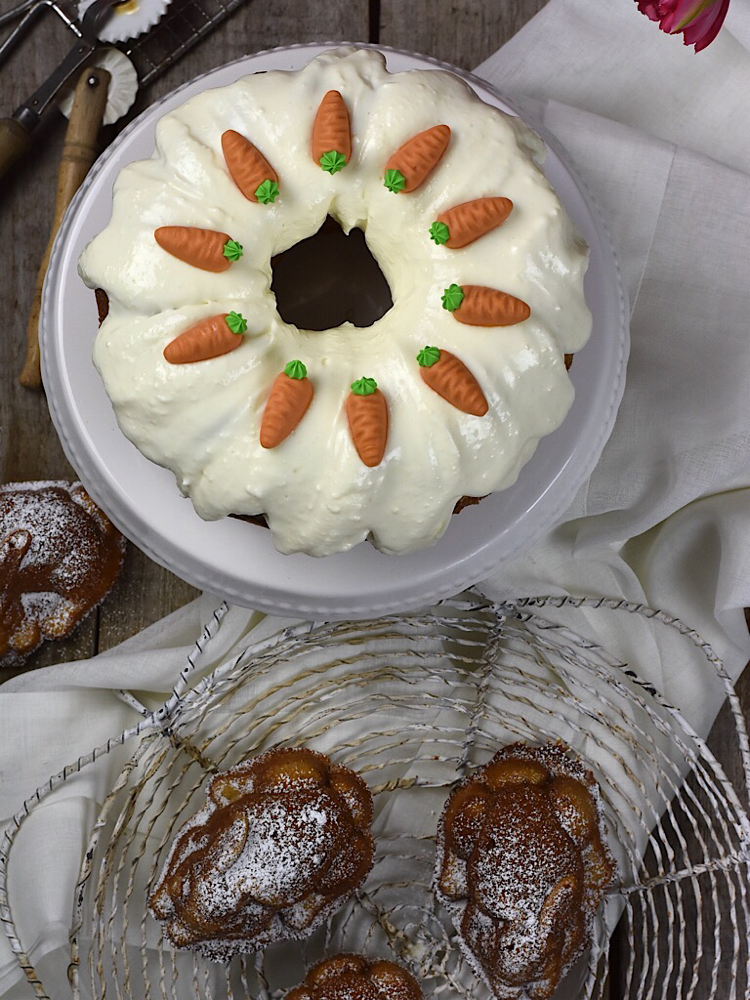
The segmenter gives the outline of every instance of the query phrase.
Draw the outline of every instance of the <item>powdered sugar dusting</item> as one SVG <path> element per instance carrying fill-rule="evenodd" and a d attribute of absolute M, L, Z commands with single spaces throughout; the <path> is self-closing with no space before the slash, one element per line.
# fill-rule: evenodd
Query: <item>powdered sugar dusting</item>
<path fill-rule="evenodd" d="M 614 866 L 603 839 L 600 797 L 591 773 L 569 757 L 560 743 L 538 748 L 516 745 L 506 748 L 455 789 L 439 821 L 436 893 L 450 911 L 459 930 L 461 944 L 475 970 L 500 1000 L 513 1000 L 527 996 L 550 996 L 557 982 L 585 946 L 593 914 L 614 874 Z"/>
<path fill-rule="evenodd" d="M 17 663 L 44 640 L 65 637 L 106 594 L 120 569 L 125 541 L 84 491 L 80 483 L 54 482 L 26 482 L 0 485 L 0 664 Z"/>
<path fill-rule="evenodd" d="M 218 850 L 214 848 L 214 869 L 203 881 L 199 896 L 207 912 L 214 914 L 232 912 L 245 896 L 251 895 L 258 902 L 273 906 L 295 904 L 304 893 L 306 886 L 325 862 L 336 840 L 336 825 L 342 826 L 342 819 L 338 814 L 333 825 L 326 811 L 327 799 L 321 792 L 310 802 L 300 804 L 276 800 L 266 803 L 261 799 L 248 803 L 243 814 L 245 835 L 244 845 L 229 867 L 224 862 Z M 236 819 L 231 830 L 234 836 L 237 825 Z"/>
<path fill-rule="evenodd" d="M 272 750 L 249 763 L 214 777 L 208 789 L 208 804 L 180 830 L 149 903 L 156 918 L 167 922 L 167 933 L 177 946 L 194 948 L 211 958 L 224 961 L 237 951 L 251 951 L 274 940 L 303 936 L 327 918 L 362 881 L 372 865 L 373 847 L 369 829 L 358 826 L 346 800 L 330 785 L 332 767 L 327 757 L 302 748 Z M 349 771 L 351 788 L 358 788 L 362 803 L 357 813 L 371 815 L 371 798 L 362 780 Z"/>

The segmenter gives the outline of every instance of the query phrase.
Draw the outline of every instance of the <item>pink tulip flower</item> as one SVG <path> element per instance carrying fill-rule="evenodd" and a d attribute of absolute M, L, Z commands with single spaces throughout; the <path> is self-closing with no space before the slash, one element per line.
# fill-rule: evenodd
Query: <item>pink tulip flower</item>
<path fill-rule="evenodd" d="M 695 45 L 695 51 L 699 52 L 714 40 L 724 21 L 729 5 L 729 0 L 637 0 L 639 10 L 653 20 L 659 22 L 660 29 L 670 34 L 683 33 L 684 45 Z"/>

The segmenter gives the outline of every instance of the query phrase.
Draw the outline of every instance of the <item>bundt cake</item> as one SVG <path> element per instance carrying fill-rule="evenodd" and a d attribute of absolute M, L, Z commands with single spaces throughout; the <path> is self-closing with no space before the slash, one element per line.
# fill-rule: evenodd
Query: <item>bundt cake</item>
<path fill-rule="evenodd" d="M 305 936 L 332 914 L 366 877 L 373 863 L 373 842 L 369 829 L 372 816 L 372 799 L 364 782 L 350 769 L 332 764 L 327 756 L 304 748 L 270 750 L 253 760 L 213 777 L 208 786 L 206 806 L 184 825 L 178 833 L 148 904 L 154 916 L 165 923 L 166 934 L 176 947 L 195 949 L 211 960 L 226 961 L 235 953 L 253 951 L 274 941 Z"/>
<path fill-rule="evenodd" d="M 400 965 L 387 960 L 371 959 L 352 954 L 341 954 L 318 963 L 308 972 L 302 984 L 289 992 L 284 1000 L 422 1000 L 422 991 L 416 979 Z"/>
<path fill-rule="evenodd" d="M 586 946 L 594 914 L 614 876 L 614 865 L 604 839 L 599 793 L 592 773 L 571 758 L 562 744 L 549 744 L 538 748 L 517 744 L 508 746 L 456 787 L 448 800 L 439 824 L 436 887 L 438 898 L 450 910 L 462 945 L 473 968 L 498 1000 L 549 1000 L 562 976 Z"/>
<path fill-rule="evenodd" d="M 58 482 L 22 482 L 0 485 L 0 666 L 16 666 L 45 640 L 66 638 L 105 596 L 115 581 L 123 561 L 124 539 L 88 495 L 80 483 Z"/>
<path fill-rule="evenodd" d="M 147 458 L 171 470 L 203 519 L 265 515 L 278 550 L 322 556 L 347 550 L 368 537 L 383 552 L 396 553 L 427 547 L 443 534 L 460 497 L 481 497 L 511 485 L 543 436 L 559 427 L 575 395 L 564 361 L 587 342 L 592 325 L 582 289 L 589 251 L 539 168 L 544 145 L 522 122 L 486 104 L 458 77 L 439 71 L 387 72 L 383 56 L 374 50 L 345 48 L 324 53 L 298 72 L 267 72 L 201 93 L 160 119 L 153 158 L 124 167 L 116 181 L 111 222 L 84 250 L 79 265 L 84 282 L 107 297 L 109 310 L 95 342 L 94 359 L 123 431 Z M 272 258 L 316 233 L 330 216 L 347 232 L 359 227 L 390 288 L 393 306 L 368 328 L 344 324 L 324 331 L 304 330 L 281 319 L 272 288 Z"/>

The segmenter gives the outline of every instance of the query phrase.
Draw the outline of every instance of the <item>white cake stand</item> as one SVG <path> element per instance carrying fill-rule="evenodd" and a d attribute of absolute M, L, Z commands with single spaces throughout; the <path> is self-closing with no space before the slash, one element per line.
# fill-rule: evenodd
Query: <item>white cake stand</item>
<path fill-rule="evenodd" d="M 129 539 L 155 560 L 190 583 L 234 603 L 267 611 L 319 618 L 368 617 L 416 606 L 449 595 L 487 576 L 503 560 L 521 553 L 557 522 L 596 463 L 611 432 L 623 390 L 629 342 L 627 301 L 611 240 L 593 202 L 558 143 L 531 122 L 549 146 L 544 171 L 592 249 L 585 291 L 594 319 L 591 341 L 576 357 L 572 371 L 576 400 L 561 428 L 543 440 L 513 487 L 454 517 L 445 535 L 432 548 L 400 556 L 385 556 L 365 542 L 349 552 L 323 559 L 277 553 L 269 531 L 232 519 L 203 522 L 177 490 L 172 474 L 145 459 L 120 431 L 90 354 L 98 325 L 93 295 L 76 273 L 81 250 L 109 221 L 114 180 L 124 164 L 152 155 L 156 122 L 189 98 L 206 89 L 225 86 L 247 74 L 274 69 L 297 70 L 333 43 L 293 46 L 254 54 L 209 72 L 154 104 L 126 129 L 97 162 L 71 206 L 56 239 L 44 288 L 40 333 L 43 377 L 52 418 L 67 456 L 91 495 Z M 513 114 L 514 108 L 483 81 L 426 57 L 379 46 L 391 70 L 446 69 L 460 76 L 487 102 Z"/>

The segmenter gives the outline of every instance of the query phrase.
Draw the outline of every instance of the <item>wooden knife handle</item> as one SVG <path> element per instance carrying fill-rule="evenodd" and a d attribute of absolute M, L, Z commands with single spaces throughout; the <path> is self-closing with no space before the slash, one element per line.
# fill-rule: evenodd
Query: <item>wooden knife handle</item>
<path fill-rule="evenodd" d="M 41 305 L 42 288 L 54 239 L 70 202 L 83 181 L 99 152 L 98 137 L 105 111 L 110 74 L 99 66 L 84 70 L 77 85 L 59 168 L 54 215 L 48 243 L 38 273 L 27 326 L 27 348 L 26 359 L 19 378 L 21 385 L 30 388 L 41 388 L 41 381 L 38 330 Z"/>
<path fill-rule="evenodd" d="M 14 164 L 31 147 L 32 135 L 15 118 L 2 118 L 0 122 L 0 178 L 1 180 Z"/>

